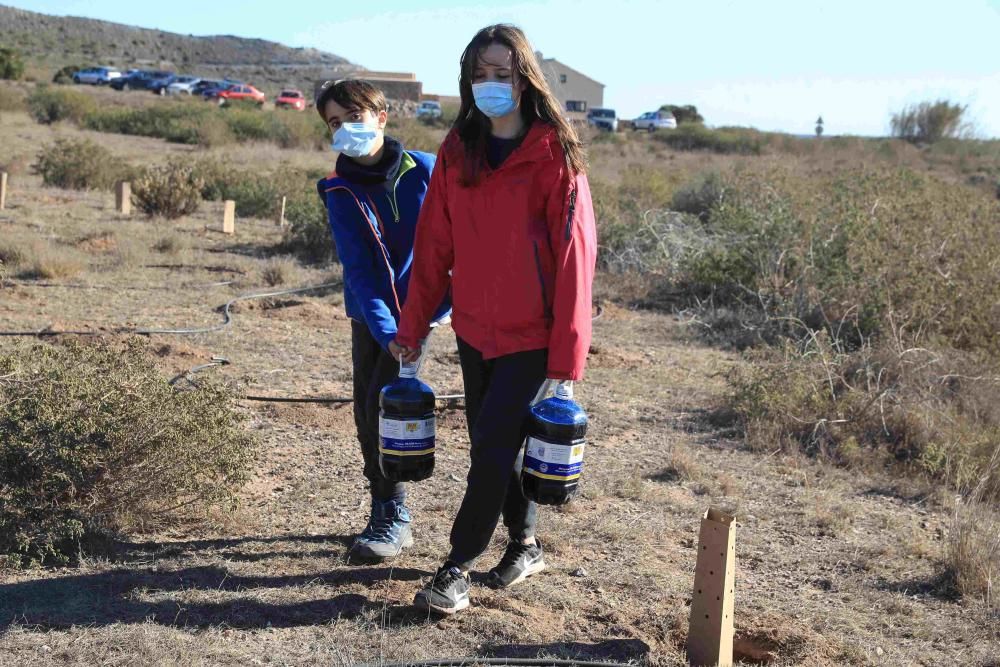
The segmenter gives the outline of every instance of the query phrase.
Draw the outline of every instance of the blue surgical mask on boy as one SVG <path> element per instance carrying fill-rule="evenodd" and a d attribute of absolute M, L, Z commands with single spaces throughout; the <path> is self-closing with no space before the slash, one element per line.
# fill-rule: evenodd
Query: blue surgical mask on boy
<path fill-rule="evenodd" d="M 513 84 L 490 81 L 471 85 L 476 105 L 482 113 L 491 118 L 496 118 L 504 116 L 515 110 L 517 103 L 513 96 Z"/>
<path fill-rule="evenodd" d="M 331 145 L 332 150 L 346 155 L 352 158 L 362 157 L 371 153 L 379 135 L 379 130 L 375 127 L 369 126 L 364 123 L 344 123 L 334 132 Z"/>

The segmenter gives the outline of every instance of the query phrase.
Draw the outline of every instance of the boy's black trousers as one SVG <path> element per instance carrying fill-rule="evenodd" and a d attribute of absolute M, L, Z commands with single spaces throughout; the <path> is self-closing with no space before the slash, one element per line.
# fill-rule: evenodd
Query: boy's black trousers
<path fill-rule="evenodd" d="M 398 377 L 399 363 L 372 336 L 366 324 L 352 320 L 353 399 L 355 423 L 364 461 L 364 476 L 369 480 L 372 498 L 379 501 L 395 500 L 402 503 L 405 499 L 405 485 L 385 479 L 379 465 L 379 396 L 382 388 Z"/>
<path fill-rule="evenodd" d="M 522 449 L 530 406 L 545 379 L 548 353 L 545 349 L 516 353 L 485 361 L 479 351 L 458 337 L 458 349 L 464 381 L 466 412 L 471 445 L 471 462 L 465 495 L 452 528 L 450 561 L 468 570 L 487 547 L 501 515 L 512 541 L 519 541 L 534 536 L 538 506 L 524 497 L 520 483 Z"/>

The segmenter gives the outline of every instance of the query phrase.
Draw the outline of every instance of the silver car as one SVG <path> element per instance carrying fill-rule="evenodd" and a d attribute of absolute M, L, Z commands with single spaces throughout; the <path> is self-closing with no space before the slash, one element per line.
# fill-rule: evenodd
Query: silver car
<path fill-rule="evenodd" d="M 80 70 L 73 75 L 73 82 L 79 84 L 102 85 L 108 84 L 113 80 L 122 76 L 121 72 L 113 68 L 107 67 L 94 67 Z"/>
<path fill-rule="evenodd" d="M 178 95 L 176 94 L 192 95 L 195 87 L 203 80 L 201 78 L 190 76 L 179 76 L 165 88 L 168 95 Z"/>

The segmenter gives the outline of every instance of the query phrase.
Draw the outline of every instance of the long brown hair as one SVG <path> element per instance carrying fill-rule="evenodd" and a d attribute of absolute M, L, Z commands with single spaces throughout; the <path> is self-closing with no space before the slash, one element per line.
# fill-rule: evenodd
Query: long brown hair
<path fill-rule="evenodd" d="M 460 92 L 461 108 L 453 126 L 462 141 L 466 156 L 462 180 L 464 185 L 476 185 L 485 159 L 487 142 L 491 128 L 490 119 L 476 107 L 472 90 L 473 78 L 481 53 L 493 43 L 500 43 L 512 51 L 512 69 L 526 85 L 520 99 L 520 109 L 523 120 L 529 128 L 535 120 L 541 120 L 554 126 L 565 155 L 567 166 L 574 173 L 586 172 L 586 155 L 577 133 L 562 115 L 560 105 L 550 88 L 530 43 L 521 29 L 511 24 L 496 24 L 481 29 L 468 44 L 461 58 Z"/>

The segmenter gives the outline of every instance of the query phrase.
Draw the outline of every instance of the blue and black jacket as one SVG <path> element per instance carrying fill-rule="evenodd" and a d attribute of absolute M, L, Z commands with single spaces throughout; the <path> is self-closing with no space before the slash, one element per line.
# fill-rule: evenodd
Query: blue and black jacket
<path fill-rule="evenodd" d="M 417 221 L 436 160 L 435 155 L 414 151 L 404 151 L 395 181 L 388 187 L 384 184 L 369 185 L 350 181 L 333 173 L 318 182 L 318 192 L 327 209 L 330 228 L 343 269 L 346 313 L 352 319 L 367 324 L 372 335 L 384 349 L 395 338 L 402 305 L 405 301 L 413 260 L 413 246 Z M 435 321 L 451 313 L 450 293 L 434 314 Z"/>

